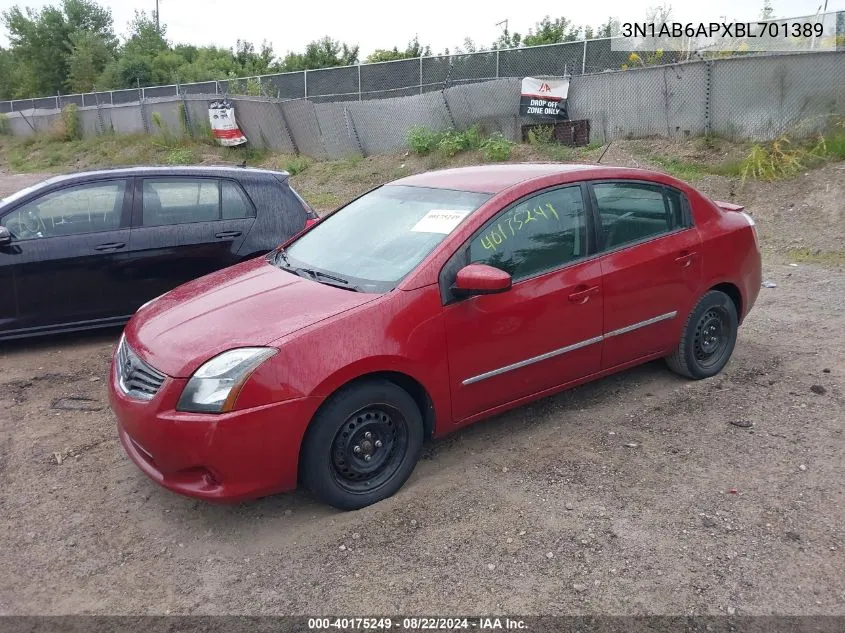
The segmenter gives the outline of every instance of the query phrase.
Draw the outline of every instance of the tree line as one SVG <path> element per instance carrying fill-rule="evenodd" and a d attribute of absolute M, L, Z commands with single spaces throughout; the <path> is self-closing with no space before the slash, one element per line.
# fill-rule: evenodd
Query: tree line
<path fill-rule="evenodd" d="M 233 49 L 170 43 L 165 25 L 158 26 L 155 14 L 137 11 L 123 40 L 116 35 L 111 11 L 92 0 L 62 0 L 60 4 L 38 10 L 16 6 L 2 12 L 2 23 L 8 34 L 10 46 L 0 49 L 0 99 L 14 99 L 74 93 L 226 79 L 348 65 L 359 63 L 359 47 L 326 37 L 308 43 L 303 52 L 289 52 L 279 57 L 266 40 L 257 47 L 251 42 L 238 40 Z M 609 36 L 619 26 L 611 19 L 596 29 L 576 25 L 566 18 L 545 17 L 524 35 L 505 28 L 499 38 L 488 46 L 479 45 L 468 38 L 453 51 L 446 49 L 442 54 L 448 55 L 506 48 L 524 47 Z M 432 54 L 430 46 L 422 45 L 416 36 L 405 48 L 378 49 L 362 61 L 369 63 L 419 57 Z"/>

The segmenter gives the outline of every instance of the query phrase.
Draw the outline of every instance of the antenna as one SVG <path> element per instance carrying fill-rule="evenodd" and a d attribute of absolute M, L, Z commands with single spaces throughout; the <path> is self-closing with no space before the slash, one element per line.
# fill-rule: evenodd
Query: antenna
<path fill-rule="evenodd" d="M 602 153 L 599 157 L 597 163 L 601 163 L 601 161 L 604 156 L 609 149 L 612 143 L 612 141 L 610 141 Z"/>

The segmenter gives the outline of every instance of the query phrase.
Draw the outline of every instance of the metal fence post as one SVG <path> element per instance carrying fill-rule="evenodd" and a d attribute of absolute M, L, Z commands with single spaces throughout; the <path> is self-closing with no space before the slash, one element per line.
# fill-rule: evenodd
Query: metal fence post
<path fill-rule="evenodd" d="M 361 65 L 360 62 L 357 66 L 358 88 L 358 100 L 361 101 L 362 99 L 362 95 L 361 72 Z"/>
<path fill-rule="evenodd" d="M 307 70 L 306 68 L 303 72 L 304 82 L 304 98 L 307 99 L 308 97 L 308 93 Z"/>
<path fill-rule="evenodd" d="M 709 59 L 706 64 L 705 105 L 704 113 L 705 121 L 705 136 L 710 136 L 712 133 L 712 97 L 711 93 L 712 83 L 713 67 L 715 62 Z"/>
<path fill-rule="evenodd" d="M 424 57 L 420 56 L 419 61 L 419 94 L 423 94 L 423 58 Z"/>
<path fill-rule="evenodd" d="M 60 93 L 57 92 L 56 99 L 56 108 L 57 110 L 61 109 L 60 97 Z"/>
<path fill-rule="evenodd" d="M 587 46 L 587 41 L 589 41 L 585 39 L 584 42 L 584 47 L 582 59 L 582 75 L 586 74 L 586 70 Z"/>
<path fill-rule="evenodd" d="M 496 49 L 496 78 L 499 78 L 500 68 L 500 50 Z"/>

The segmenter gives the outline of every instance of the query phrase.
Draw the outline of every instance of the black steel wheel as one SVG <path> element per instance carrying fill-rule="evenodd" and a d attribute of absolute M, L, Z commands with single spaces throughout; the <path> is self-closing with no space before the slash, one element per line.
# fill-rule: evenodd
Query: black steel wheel
<path fill-rule="evenodd" d="M 336 434 L 332 449 L 332 460 L 333 472 L 338 484 L 351 492 L 364 492 L 379 487 L 391 478 L 400 466 L 407 450 L 408 440 L 408 428 L 407 421 L 400 410 L 385 404 L 375 404 L 358 411 L 347 418 Z"/>
<path fill-rule="evenodd" d="M 419 458 L 423 437 L 422 415 L 414 399 L 400 387 L 386 380 L 372 380 L 349 385 L 330 398 L 313 419 L 304 439 L 300 459 L 301 481 L 323 501 L 340 509 L 348 510 L 361 508 L 391 496 L 403 485 L 412 472 Z"/>
<path fill-rule="evenodd" d="M 680 342 L 674 352 L 666 359 L 669 366 L 675 372 L 690 378 L 699 379 L 708 378 L 720 372 L 728 362 L 735 346 L 738 327 L 738 316 L 736 307 L 732 299 L 723 292 L 714 290 L 705 294 L 690 314 L 685 326 Z"/>

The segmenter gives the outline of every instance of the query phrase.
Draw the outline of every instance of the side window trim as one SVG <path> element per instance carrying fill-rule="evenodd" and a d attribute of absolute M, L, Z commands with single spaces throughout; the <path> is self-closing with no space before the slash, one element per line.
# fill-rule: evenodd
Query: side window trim
<path fill-rule="evenodd" d="M 690 206 L 686 194 L 677 188 L 647 180 L 617 178 L 613 179 L 601 179 L 591 180 L 584 183 L 589 191 L 589 202 L 591 209 L 591 216 L 593 227 L 593 234 L 598 254 L 602 255 L 626 249 L 670 236 L 683 231 L 689 230 L 695 227 L 692 217 Z M 601 229 L 602 223 L 594 187 L 603 184 L 629 184 L 645 186 L 660 190 L 668 220 L 670 211 L 667 191 L 675 191 L 680 197 L 682 212 L 683 225 L 673 228 L 666 232 L 645 237 L 639 240 L 626 243 L 610 248 L 605 248 Z"/>
<path fill-rule="evenodd" d="M 61 185 L 46 190 L 21 200 L 15 205 L 4 211 L 0 218 L 0 223 L 4 226 L 3 222 L 6 218 L 28 205 L 36 202 L 44 197 L 65 192 L 73 189 L 90 186 L 95 186 L 110 183 L 118 183 L 122 182 L 124 186 L 119 223 L 116 227 L 97 231 L 92 231 L 44 237 L 35 239 L 51 239 L 55 237 L 69 237 L 85 235 L 91 235 L 130 228 L 131 224 L 132 191 L 132 177 L 102 177 L 80 182 Z M 16 240 L 25 241 L 31 240 L 22 240 L 16 236 Z"/>
<path fill-rule="evenodd" d="M 501 209 L 486 221 L 464 241 L 442 267 L 439 276 L 439 282 L 441 294 L 441 301 L 444 306 L 467 299 L 454 297 L 451 292 L 451 286 L 454 281 L 452 273 L 456 274 L 458 270 L 469 263 L 470 255 L 470 246 L 473 240 L 483 233 L 491 223 L 527 200 L 542 195 L 561 189 L 578 187 L 580 191 L 584 213 L 585 251 L 579 258 L 568 261 L 559 266 L 540 271 L 528 276 L 513 281 L 514 286 L 553 272 L 563 270 L 573 265 L 580 264 L 598 255 L 598 244 L 595 240 L 593 222 L 587 197 L 588 191 L 586 182 L 580 181 L 559 184 L 531 192 L 514 201 Z"/>

